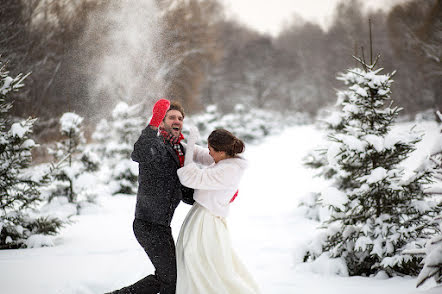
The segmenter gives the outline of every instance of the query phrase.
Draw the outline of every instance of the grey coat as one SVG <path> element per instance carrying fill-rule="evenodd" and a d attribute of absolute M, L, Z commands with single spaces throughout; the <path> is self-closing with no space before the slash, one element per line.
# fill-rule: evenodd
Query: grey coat
<path fill-rule="evenodd" d="M 163 138 L 157 135 L 157 131 L 152 129 L 148 126 L 143 130 L 141 135 L 135 144 L 131 157 L 135 161 L 139 163 L 139 173 L 138 180 L 139 186 L 138 190 L 135 214 L 135 218 L 149 222 L 164 225 L 169 227 L 175 210 L 181 200 L 189 204 L 193 204 L 193 189 L 182 186 L 177 175 L 177 170 L 180 166 L 179 159 L 176 153 L 170 144 L 164 142 Z"/>

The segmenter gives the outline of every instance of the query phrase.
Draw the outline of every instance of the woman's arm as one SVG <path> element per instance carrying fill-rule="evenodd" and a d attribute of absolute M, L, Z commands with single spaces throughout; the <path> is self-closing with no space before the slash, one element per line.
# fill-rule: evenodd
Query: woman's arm
<path fill-rule="evenodd" d="M 221 190 L 233 188 L 237 186 L 241 177 L 242 170 L 235 163 L 219 164 L 213 167 L 201 169 L 193 162 L 177 170 L 178 175 L 180 180 L 183 185 L 194 189 L 215 190 Z"/>
<path fill-rule="evenodd" d="M 185 148 L 186 152 L 185 165 L 194 162 L 204 165 L 209 165 L 215 162 L 211 156 L 210 156 L 208 148 L 204 148 L 196 145 L 196 141 L 198 141 L 199 135 L 199 130 L 194 126 L 190 126 L 190 133 L 188 139 L 188 144 L 182 144 Z"/>
<path fill-rule="evenodd" d="M 210 156 L 208 148 L 204 148 L 198 145 L 194 145 L 193 152 L 193 159 L 192 161 L 199 164 L 207 166 L 213 164 L 214 162 L 213 158 Z M 181 143 L 183 146 L 187 155 L 188 145 L 189 144 L 184 143 Z"/>
<path fill-rule="evenodd" d="M 204 148 L 200 146 L 196 145 L 195 144 L 194 154 L 194 158 L 193 156 L 194 162 L 207 166 L 210 165 L 214 163 L 212 156 L 210 156 L 208 148 Z"/>

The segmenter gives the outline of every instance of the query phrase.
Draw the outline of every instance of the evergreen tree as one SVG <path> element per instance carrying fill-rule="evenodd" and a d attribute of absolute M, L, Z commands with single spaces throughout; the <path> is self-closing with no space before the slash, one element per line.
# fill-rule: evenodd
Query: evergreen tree
<path fill-rule="evenodd" d="M 55 234 L 62 225 L 60 219 L 49 217 L 40 217 L 35 209 L 42 200 L 39 189 L 45 180 L 44 176 L 32 175 L 28 169 L 31 163 L 31 149 L 37 145 L 30 137 L 35 119 L 28 119 L 16 122 L 11 122 L 8 112 L 12 106 L 12 102 L 8 101 L 8 93 L 19 90 L 23 85 L 23 80 L 28 76 L 20 74 L 13 78 L 9 76 L 4 64 L 0 62 L 0 177 L 0 249 L 27 247 L 27 241 L 31 236 L 40 234 L 45 235 Z"/>
<path fill-rule="evenodd" d="M 56 143 L 55 148 L 49 149 L 49 153 L 53 155 L 55 159 L 58 163 L 52 174 L 55 180 L 52 187 L 50 198 L 57 197 L 66 197 L 70 203 L 76 203 L 78 194 L 81 192 L 75 185 L 76 180 L 83 172 L 93 172 L 98 170 L 98 160 L 94 154 L 85 150 L 85 142 L 84 133 L 82 129 L 82 124 L 83 118 L 74 113 L 68 112 L 63 114 L 60 120 L 60 132 L 63 137 L 61 141 Z"/>
<path fill-rule="evenodd" d="M 328 164 L 327 155 L 327 146 L 322 146 L 310 152 L 304 159 L 304 165 L 309 168 L 318 169 L 316 176 L 320 177 L 324 177 L 326 179 L 331 179 L 336 173 L 332 166 Z M 328 109 L 324 111 L 327 112 L 325 119 L 320 119 L 320 127 L 330 136 L 344 132 L 344 126 L 343 114 L 340 110 L 332 109 Z M 345 91 L 338 91 L 338 96 L 341 99 L 345 99 Z"/>
<path fill-rule="evenodd" d="M 424 261 L 424 265 L 422 270 L 419 274 L 417 282 L 417 287 L 422 285 L 429 279 L 434 278 L 437 284 L 442 284 L 442 234 L 440 234 L 428 241 L 426 248 L 422 250 L 424 252 L 411 252 L 412 255 L 417 254 L 421 254 L 425 255 Z M 441 230 L 442 228 L 442 217 L 439 217 L 435 220 L 441 222 Z"/>
<path fill-rule="evenodd" d="M 97 143 L 96 150 L 102 154 L 105 159 L 104 164 L 109 172 L 107 176 L 107 180 L 112 194 L 122 193 L 125 194 L 136 194 L 137 189 L 138 167 L 136 163 L 131 160 L 131 154 L 133 149 L 133 145 L 137 139 L 144 125 L 144 120 L 138 115 L 141 108 L 137 105 L 130 106 L 124 102 L 119 102 L 112 112 L 111 121 L 102 120 L 97 126 L 93 136 Z"/>
<path fill-rule="evenodd" d="M 333 179 L 333 177 L 337 176 L 337 172 L 333 166 L 328 163 L 327 155 L 328 147 L 329 146 L 325 145 L 317 148 L 308 153 L 304 160 L 303 164 L 308 168 L 317 170 L 315 176 L 324 178 L 328 180 Z M 324 111 L 327 112 L 325 119 L 320 119 L 319 124 L 330 137 L 344 132 L 344 126 L 343 113 L 338 109 L 328 109 Z M 304 208 L 304 216 L 309 219 L 320 221 L 322 220 L 320 216 L 320 211 L 322 207 L 321 198 L 321 192 L 310 192 L 303 197 L 299 203 L 299 207 Z M 341 99 L 345 99 L 345 92 L 341 91 L 338 91 L 338 96 Z M 344 190 L 348 187 L 344 186 L 345 182 L 340 182 L 340 188 Z"/>
<path fill-rule="evenodd" d="M 140 107 L 137 105 L 130 106 L 125 103 L 121 102 L 113 109 L 112 118 L 112 122 L 111 127 L 115 135 L 116 141 L 109 145 L 107 150 L 109 155 L 114 158 L 111 168 L 112 172 L 112 179 L 114 183 L 114 194 L 118 193 L 129 194 L 136 194 L 138 183 L 138 167 L 136 163 L 131 160 L 131 154 L 133 150 L 133 146 L 137 139 L 144 125 L 144 120 L 138 116 Z"/>
<path fill-rule="evenodd" d="M 412 176 L 406 176 L 404 168 L 399 165 L 415 149 L 414 145 L 421 139 L 420 135 L 412 131 L 402 135 L 393 134 L 390 130 L 401 109 L 397 107 L 392 107 L 392 103 L 385 105 L 390 99 L 392 79 L 393 74 L 381 74 L 382 68 L 375 69 L 376 62 L 370 65 L 358 58 L 363 68 L 351 69 L 338 77 L 349 87 L 338 93 L 338 104 L 342 108 L 343 130 L 330 135 L 330 144 L 327 151 L 327 161 L 336 174 L 332 177 L 334 189 L 329 189 L 320 196 L 322 204 L 328 206 L 331 212 L 330 218 L 323 223 L 324 232 L 319 239 L 312 242 L 320 242 L 319 250 L 308 249 L 305 260 L 315 259 L 324 253 L 333 258 L 342 258 L 347 264 L 349 275 L 370 275 L 384 269 L 389 275 L 400 274 L 417 274 L 421 267 L 419 257 L 403 254 L 403 250 L 424 247 L 426 242 L 439 231 L 438 225 L 434 218 L 441 212 L 442 206 L 428 197 L 424 192 L 423 186 L 431 181 L 431 171 L 425 166 L 414 172 Z"/>
<path fill-rule="evenodd" d="M 412 255 L 420 255 L 424 256 L 424 266 L 418 277 L 417 286 L 418 287 L 425 283 L 425 282 L 433 277 L 437 284 L 442 284 L 442 234 L 439 234 L 427 242 L 426 248 L 420 250 L 408 252 Z M 442 192 L 442 126 L 441 131 L 436 141 L 435 147 L 430 158 L 430 160 L 434 169 L 434 178 L 436 182 L 431 188 L 427 190 L 427 193 L 434 195 L 435 198 L 442 202 L 441 198 Z M 442 215 L 440 215 L 434 220 L 439 222 L 442 231 Z M 437 113 L 442 122 L 442 114 L 438 111 Z"/>
<path fill-rule="evenodd" d="M 213 129 L 222 128 L 230 130 L 237 136 L 247 143 L 253 143 L 260 142 L 266 136 L 280 132 L 286 127 L 292 125 L 308 123 L 310 119 L 306 113 L 282 113 L 278 111 L 265 110 L 248 107 L 242 104 L 236 104 L 233 111 L 226 114 L 221 113 L 216 105 L 211 105 L 206 108 L 205 112 L 191 117 L 187 119 L 198 127 L 201 133 L 201 144 L 207 144 L 207 137 Z"/>
<path fill-rule="evenodd" d="M 107 144 L 111 141 L 111 129 L 108 120 L 103 118 L 98 122 L 92 135 L 92 139 L 94 140 L 93 146 L 94 145 L 93 149 L 103 158 L 107 157 L 106 148 Z"/>

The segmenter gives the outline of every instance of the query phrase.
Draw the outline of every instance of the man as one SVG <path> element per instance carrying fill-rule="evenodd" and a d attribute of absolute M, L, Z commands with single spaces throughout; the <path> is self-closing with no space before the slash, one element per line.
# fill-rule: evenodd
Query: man
<path fill-rule="evenodd" d="M 176 286 L 176 268 L 175 245 L 172 235 L 170 224 L 175 210 L 181 200 L 189 204 L 193 204 L 193 190 L 181 185 L 177 175 L 177 169 L 183 166 L 184 160 L 184 149 L 181 143 L 183 136 L 181 132 L 185 115 L 182 106 L 176 102 L 171 103 L 165 99 L 161 99 L 154 105 L 152 119 L 135 144 L 131 157 L 135 161 L 139 163 L 139 175 L 138 180 L 139 184 L 133 228 L 136 238 L 147 254 L 155 268 L 155 274 L 147 276 L 134 284 L 111 293 L 123 294 L 148 293 L 174 294 Z M 160 135 L 157 134 L 160 127 Z"/>

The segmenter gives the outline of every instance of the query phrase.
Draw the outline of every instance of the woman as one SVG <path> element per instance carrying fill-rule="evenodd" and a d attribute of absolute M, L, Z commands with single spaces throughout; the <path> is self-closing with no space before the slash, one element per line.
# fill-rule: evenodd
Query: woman
<path fill-rule="evenodd" d="M 258 287 L 232 249 L 227 226 L 225 219 L 229 211 L 229 204 L 239 185 L 240 180 L 247 165 L 246 160 L 237 154 L 244 151 L 244 143 L 226 130 L 219 129 L 212 132 L 208 139 L 209 154 L 215 162 L 202 170 L 193 161 L 195 135 L 191 133 L 190 139 L 186 149 L 185 165 L 177 171 L 182 185 L 195 189 L 194 197 L 195 203 L 189 212 L 181 228 L 177 243 L 177 294 L 254 294 L 259 293 Z"/>

